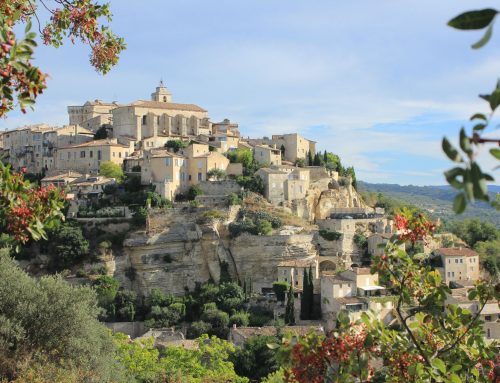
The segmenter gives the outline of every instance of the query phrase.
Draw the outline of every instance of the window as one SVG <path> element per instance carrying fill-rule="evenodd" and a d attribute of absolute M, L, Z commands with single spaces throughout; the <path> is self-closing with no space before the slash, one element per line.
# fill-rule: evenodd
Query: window
<path fill-rule="evenodd" d="M 121 158 L 122 157 L 122 153 L 121 152 L 117 153 L 119 154 L 119 158 Z"/>
<path fill-rule="evenodd" d="M 463 263 L 463 259 L 460 259 L 460 263 L 462 264 Z"/>
<path fill-rule="evenodd" d="M 68 159 L 71 159 L 71 154 L 72 153 L 68 152 Z"/>
<path fill-rule="evenodd" d="M 491 317 L 492 319 L 491 315 L 486 315 L 485 317 L 485 321 L 491 321 Z"/>
<path fill-rule="evenodd" d="M 455 277 L 455 272 L 452 272 L 452 277 Z"/>
<path fill-rule="evenodd" d="M 117 156 L 116 155 L 116 153 L 114 152 L 112 152 L 113 157 Z"/>
<path fill-rule="evenodd" d="M 93 152 L 91 149 L 89 152 L 89 157 L 92 158 L 93 158 Z"/>
<path fill-rule="evenodd" d="M 198 161 L 198 165 L 197 163 L 198 167 L 198 169 L 201 169 L 202 167 L 202 161 Z"/>
<path fill-rule="evenodd" d="M 458 259 L 455 259 L 455 263 L 458 263 Z"/>
<path fill-rule="evenodd" d="M 189 174 L 188 180 L 191 181 L 192 180 L 192 176 L 190 175 Z"/>
<path fill-rule="evenodd" d="M 160 125 L 160 116 L 157 116 L 157 125 Z"/>
<path fill-rule="evenodd" d="M 167 166 L 171 166 L 172 162 L 171 161 L 172 159 L 170 158 L 166 158 L 165 161 L 165 165 Z"/>
<path fill-rule="evenodd" d="M 448 259 L 448 263 L 451 263 L 451 261 L 452 260 Z"/>
<path fill-rule="evenodd" d="M 298 281 L 295 281 L 295 285 L 298 285 Z"/>
<path fill-rule="evenodd" d="M 85 158 L 85 151 L 81 151 L 80 154 L 80 158 Z"/>
<path fill-rule="evenodd" d="M 181 180 L 184 181 L 185 181 L 185 174 L 183 171 L 181 174 Z"/>
<path fill-rule="evenodd" d="M 147 125 L 147 117 L 145 114 L 142 118 L 142 125 Z"/>
<path fill-rule="evenodd" d="M 101 150 L 98 150 L 97 153 L 98 160 L 101 160 L 102 159 L 102 155 Z"/>
<path fill-rule="evenodd" d="M 202 173 L 200 172 L 198 172 L 198 181 L 202 181 Z"/>

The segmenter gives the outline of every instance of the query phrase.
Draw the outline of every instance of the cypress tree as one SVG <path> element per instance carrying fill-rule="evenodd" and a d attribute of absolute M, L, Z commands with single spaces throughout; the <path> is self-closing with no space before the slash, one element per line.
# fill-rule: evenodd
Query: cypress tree
<path fill-rule="evenodd" d="M 294 302 L 293 287 L 291 284 L 287 295 L 287 301 L 285 313 L 285 323 L 289 325 L 294 325 L 295 323 Z"/>
<path fill-rule="evenodd" d="M 282 144 L 280 148 L 281 152 L 281 159 L 284 160 L 285 158 L 285 151 L 286 149 L 284 145 Z"/>
<path fill-rule="evenodd" d="M 309 306 L 309 318 L 307 319 L 314 319 L 314 281 L 312 269 L 311 265 L 309 268 L 308 282 L 309 284 L 308 288 L 308 292 L 309 298 L 308 296 Z"/>
<path fill-rule="evenodd" d="M 328 157 L 326 149 L 324 152 L 323 158 L 325 165 L 328 161 Z"/>
<path fill-rule="evenodd" d="M 314 157 L 314 163 L 313 161 L 314 166 L 320 166 L 321 164 L 321 159 L 319 153 L 316 153 Z"/>
<path fill-rule="evenodd" d="M 300 319 L 305 320 L 309 319 L 310 311 L 310 302 L 309 298 L 310 298 L 309 290 L 310 286 L 309 279 L 309 275 L 306 268 L 304 268 L 303 275 L 303 289 L 301 297 L 301 310 Z"/>
<path fill-rule="evenodd" d="M 311 152 L 309 150 L 308 155 L 308 166 L 312 166 L 313 164 L 313 157 Z"/>

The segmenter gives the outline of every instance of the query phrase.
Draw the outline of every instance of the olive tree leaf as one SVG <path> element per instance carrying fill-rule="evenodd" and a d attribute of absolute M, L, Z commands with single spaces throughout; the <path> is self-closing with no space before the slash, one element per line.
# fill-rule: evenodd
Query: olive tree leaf
<path fill-rule="evenodd" d="M 487 119 L 486 115 L 485 115 L 481 113 L 477 113 L 473 115 L 470 119 L 471 121 L 475 119 L 481 119 L 485 121 L 487 121 Z"/>
<path fill-rule="evenodd" d="M 490 152 L 496 159 L 500 160 L 500 149 L 496 148 L 492 148 L 491 150 L 490 148 Z"/>
<path fill-rule="evenodd" d="M 445 153 L 448 157 L 451 160 L 455 162 L 463 162 L 463 160 L 459 153 L 453 146 L 445 136 L 442 141 L 442 148 Z"/>
<path fill-rule="evenodd" d="M 494 9 L 488 8 L 489 9 L 478 10 L 466 12 L 459 15 L 454 18 L 448 22 L 448 25 L 453 28 L 463 30 L 475 30 L 482 29 L 488 26 L 497 15 L 498 11 Z"/>
<path fill-rule="evenodd" d="M 494 23 L 490 24 L 485 33 L 481 39 L 471 46 L 472 49 L 479 49 L 486 45 L 491 38 L 493 29 L 493 24 Z"/>
<path fill-rule="evenodd" d="M 471 156 L 473 152 L 470 142 L 470 138 L 466 135 L 465 131 L 466 130 L 462 127 L 460 131 L 459 140 L 460 146 L 462 150 L 470 156 Z"/>
<path fill-rule="evenodd" d="M 465 170 L 459 167 L 456 167 L 444 173 L 445 176 L 448 183 L 453 187 L 457 189 L 462 189 L 463 187 L 463 182 L 457 180 L 458 175 L 459 176 L 463 176 Z"/>
<path fill-rule="evenodd" d="M 466 201 L 465 196 L 462 192 L 455 197 L 453 204 L 453 211 L 454 209 L 455 213 L 460 214 L 464 212 L 466 205 Z"/>

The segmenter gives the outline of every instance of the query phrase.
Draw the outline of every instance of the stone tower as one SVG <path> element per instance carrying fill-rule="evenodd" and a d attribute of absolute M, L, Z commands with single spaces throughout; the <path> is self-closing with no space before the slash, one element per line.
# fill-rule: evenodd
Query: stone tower
<path fill-rule="evenodd" d="M 172 102 L 172 95 L 164 85 L 162 80 L 160 83 L 155 92 L 151 94 L 151 97 L 152 101 L 163 102 Z"/>

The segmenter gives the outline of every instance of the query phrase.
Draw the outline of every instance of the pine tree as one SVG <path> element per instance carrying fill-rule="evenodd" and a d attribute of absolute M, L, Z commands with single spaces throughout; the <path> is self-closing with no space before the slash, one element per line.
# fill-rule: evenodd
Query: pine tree
<path fill-rule="evenodd" d="M 314 281 L 312 269 L 312 266 L 310 266 L 309 269 L 308 281 L 309 287 L 308 285 L 308 290 L 309 312 L 309 318 L 307 319 L 314 319 Z"/>
<path fill-rule="evenodd" d="M 293 287 L 291 284 L 287 295 L 287 301 L 285 313 L 285 323 L 289 325 L 294 325 L 295 323 L 294 302 Z"/>
<path fill-rule="evenodd" d="M 309 280 L 309 276 L 306 268 L 304 268 L 303 275 L 303 289 L 301 297 L 301 310 L 300 319 L 305 320 L 309 319 L 310 311 L 310 302 L 309 297 L 310 299 L 309 289 L 310 285 Z"/>
<path fill-rule="evenodd" d="M 321 166 L 321 158 L 319 154 L 320 153 L 316 153 L 314 157 L 314 163 L 313 161 L 314 166 Z"/>

